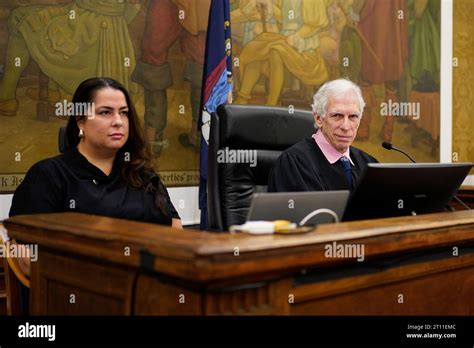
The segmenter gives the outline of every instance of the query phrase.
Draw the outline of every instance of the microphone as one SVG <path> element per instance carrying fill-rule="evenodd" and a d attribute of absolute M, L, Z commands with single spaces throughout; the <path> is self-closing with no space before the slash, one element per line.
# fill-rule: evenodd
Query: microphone
<path fill-rule="evenodd" d="M 403 154 L 413 162 L 413 163 L 417 163 L 409 154 L 387 142 L 383 142 L 382 145 L 382 147 L 388 150 L 394 150 L 399 152 Z M 468 206 L 460 199 L 455 195 L 452 197 L 467 210 L 471 210 L 472 209 Z M 450 211 L 454 211 L 453 208 L 448 205 L 448 207 L 452 210 Z"/>
<path fill-rule="evenodd" d="M 381 146 L 388 150 L 394 150 L 399 152 L 403 154 L 409 158 L 413 163 L 416 163 L 416 161 L 408 154 L 402 150 L 394 146 L 390 143 L 386 142 L 383 142 Z"/>

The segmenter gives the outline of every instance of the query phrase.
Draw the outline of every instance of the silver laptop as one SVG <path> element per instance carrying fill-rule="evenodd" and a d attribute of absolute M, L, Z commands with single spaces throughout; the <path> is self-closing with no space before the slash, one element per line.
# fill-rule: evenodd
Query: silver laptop
<path fill-rule="evenodd" d="M 340 222 L 349 198 L 350 191 L 344 190 L 338 191 L 297 192 L 261 193 L 254 194 L 247 218 L 247 221 L 253 221 L 264 220 L 268 221 L 279 220 L 288 220 L 302 226 L 312 226 L 324 223 Z"/>

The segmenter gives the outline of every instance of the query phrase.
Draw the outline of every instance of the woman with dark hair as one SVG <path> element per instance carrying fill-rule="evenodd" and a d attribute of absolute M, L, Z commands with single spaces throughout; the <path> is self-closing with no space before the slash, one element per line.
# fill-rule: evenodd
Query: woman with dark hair
<path fill-rule="evenodd" d="M 112 79 L 103 77 L 85 80 L 77 88 L 72 101 L 74 113 L 70 118 L 67 125 L 67 149 L 64 154 L 40 161 L 31 167 L 20 186 L 16 189 L 11 206 L 10 215 L 60 212 L 72 211 L 168 225 L 178 228 L 182 228 L 180 217 L 171 202 L 167 191 L 154 169 L 152 154 L 128 92 L 120 83 Z"/>

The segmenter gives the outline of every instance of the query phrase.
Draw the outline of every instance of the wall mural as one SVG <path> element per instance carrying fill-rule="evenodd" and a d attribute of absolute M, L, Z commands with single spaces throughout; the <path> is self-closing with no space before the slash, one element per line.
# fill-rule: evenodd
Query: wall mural
<path fill-rule="evenodd" d="M 198 118 L 207 23 L 210 0 L 8 0 L 0 0 L 0 192 L 13 192 L 32 163 L 58 154 L 58 129 L 66 125 L 67 118 L 57 111 L 69 102 L 76 87 L 81 81 L 93 76 L 110 76 L 125 85 L 130 91 L 159 164 L 159 170 L 167 186 L 195 186 L 199 180 L 199 134 L 196 127 Z M 389 139 L 421 162 L 439 161 L 440 2 L 440 0 L 231 0 L 231 11 L 235 82 L 234 102 L 240 104 L 263 104 L 310 110 L 313 94 L 326 80 L 347 76 L 361 85 L 367 105 L 355 145 L 372 154 L 382 162 L 406 162 L 402 155 L 381 149 L 380 142 Z"/>
<path fill-rule="evenodd" d="M 196 146 L 196 125 L 198 114 L 206 32 L 210 0 L 164 0 L 150 1 L 98 0 L 50 1 L 0 0 L 0 192 L 12 192 L 34 162 L 58 154 L 58 129 L 66 125 L 67 119 L 58 111 L 71 100 L 76 86 L 82 81 L 93 76 L 108 76 L 118 80 L 130 91 L 138 112 L 144 122 L 147 136 L 158 159 L 158 168 L 167 186 L 198 185 L 199 150 Z"/>
<path fill-rule="evenodd" d="M 325 81 L 346 76 L 360 85 L 367 105 L 354 145 L 372 154 L 382 162 L 407 162 L 400 154 L 385 151 L 380 145 L 382 141 L 390 141 L 409 152 L 420 162 L 439 162 L 440 108 L 440 0 L 241 0 L 234 2 L 232 11 L 233 51 L 235 64 L 235 102 L 239 104 L 264 104 L 292 108 L 310 109 L 313 94 Z"/>

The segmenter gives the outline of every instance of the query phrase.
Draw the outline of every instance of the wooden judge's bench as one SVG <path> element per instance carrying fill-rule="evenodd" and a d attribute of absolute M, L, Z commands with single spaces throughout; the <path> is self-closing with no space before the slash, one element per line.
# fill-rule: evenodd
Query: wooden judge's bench
<path fill-rule="evenodd" d="M 220 234 L 188 230 L 180 230 L 149 224 L 75 213 L 16 216 L 4 222 L 10 237 L 23 242 L 39 244 L 39 259 L 31 266 L 30 315 L 213 315 L 217 314 L 250 315 L 474 315 L 474 210 L 457 212 L 322 225 L 312 232 L 299 235 L 276 235 Z M 343 245 L 364 246 L 364 262 L 358 262 L 356 258 L 330 256 L 327 250 L 337 251 Z"/>

